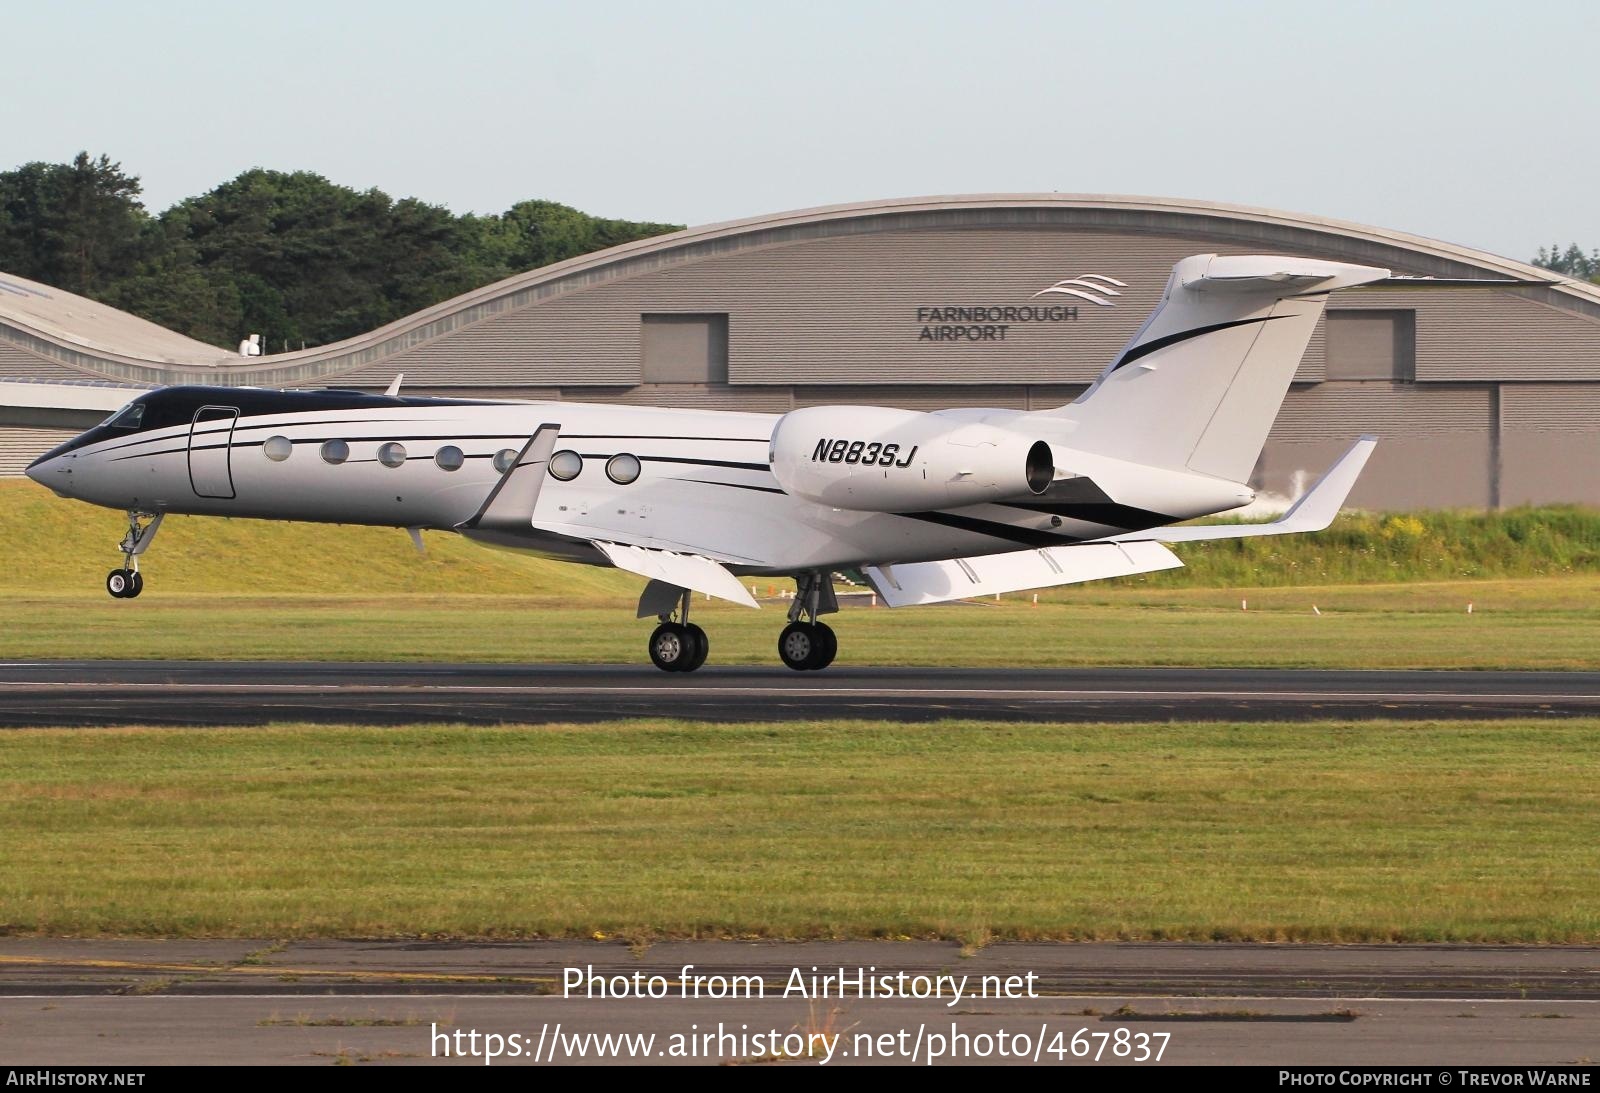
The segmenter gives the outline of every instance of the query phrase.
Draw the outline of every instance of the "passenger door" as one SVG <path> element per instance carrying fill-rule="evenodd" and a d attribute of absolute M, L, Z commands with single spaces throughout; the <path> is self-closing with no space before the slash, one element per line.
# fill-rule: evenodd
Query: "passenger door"
<path fill-rule="evenodd" d="M 189 472 L 193 490 L 199 498 L 234 499 L 235 492 L 231 476 L 231 442 L 239 411 L 234 407 L 204 406 L 197 411 L 192 421 L 188 450 Z"/>

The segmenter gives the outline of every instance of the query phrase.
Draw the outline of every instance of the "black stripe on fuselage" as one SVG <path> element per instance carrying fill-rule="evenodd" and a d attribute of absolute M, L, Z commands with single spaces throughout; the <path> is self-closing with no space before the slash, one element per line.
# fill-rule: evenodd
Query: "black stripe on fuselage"
<path fill-rule="evenodd" d="M 1176 518 L 1169 515 L 1117 504 L 1113 502 L 1043 503 L 1012 502 L 1003 504 L 999 507 L 1052 515 L 1099 525 L 1131 531 L 1163 526 L 1176 522 Z"/>
<path fill-rule="evenodd" d="M 1282 318 L 1287 316 L 1268 316 L 1237 320 L 1205 326 L 1164 336 L 1131 348 L 1118 360 L 1111 370 L 1113 372 L 1135 361 L 1165 348 L 1212 333 L 1254 324 L 1262 324 L 1276 318 Z"/>
<path fill-rule="evenodd" d="M 560 440 L 646 440 L 679 441 L 733 442 L 769 444 L 770 437 L 729 437 L 707 436 L 684 436 L 661 434 L 590 434 L 562 433 Z"/>
<path fill-rule="evenodd" d="M 678 481 L 717 486 L 781 495 L 788 495 L 785 490 L 778 488 L 748 484 L 696 479 L 675 479 Z"/>
<path fill-rule="evenodd" d="M 193 435 L 222 434 L 247 430 L 299 426 L 327 427 L 350 424 L 391 424 L 401 422 L 411 423 L 409 419 L 345 419 L 329 421 L 320 419 L 300 422 L 282 422 L 251 424 L 256 419 L 217 419 L 213 422 L 203 423 L 197 429 L 193 424 L 186 426 L 171 426 L 151 432 L 167 432 L 166 436 L 158 437 L 134 434 L 124 443 L 102 448 L 95 454 L 100 455 L 145 443 L 158 443 L 187 438 Z M 172 429 L 183 429 L 176 432 L 169 432 Z"/>
<path fill-rule="evenodd" d="M 289 438 L 292 444 L 300 446 L 320 445 L 330 438 L 361 443 L 380 443 L 434 440 L 460 441 L 483 440 L 498 440 L 520 444 L 526 442 L 526 438 L 513 434 L 487 434 L 465 436 L 458 434 L 416 435 L 407 434 L 398 436 L 307 438 Z M 260 448 L 267 442 L 263 439 L 201 444 L 186 443 L 182 446 L 113 457 L 112 462 L 193 451 L 213 450 L 224 448 L 237 449 Z M 227 430 L 212 430 L 213 434 L 220 435 Z M 164 439 L 172 440 L 181 438 L 173 437 Z"/>
<path fill-rule="evenodd" d="M 893 515 L 1004 540 L 1033 548 L 1066 545 L 1080 541 L 1070 536 L 1015 526 L 999 522 L 944 512 L 925 512 L 897 513 Z"/>
<path fill-rule="evenodd" d="M 1033 548 L 1070 545 L 1084 540 L 1067 535 L 1014 526 L 1000 522 L 943 512 L 926 512 L 879 514 L 896 516 L 991 537 Z M 783 489 L 738 483 L 693 479 L 679 479 L 683 481 L 787 496 Z M 1113 527 L 1122 526 L 1102 520 L 1090 521 Z M 1169 518 L 1159 518 L 1162 523 L 1171 522 Z M 1126 530 L 1141 530 L 1129 526 Z"/>
<path fill-rule="evenodd" d="M 668 463 L 675 464 L 724 467 L 771 473 L 770 465 L 763 463 L 757 463 L 661 455 L 634 455 L 642 462 Z M 581 458 L 588 460 L 607 460 L 620 453 L 580 453 Z"/>

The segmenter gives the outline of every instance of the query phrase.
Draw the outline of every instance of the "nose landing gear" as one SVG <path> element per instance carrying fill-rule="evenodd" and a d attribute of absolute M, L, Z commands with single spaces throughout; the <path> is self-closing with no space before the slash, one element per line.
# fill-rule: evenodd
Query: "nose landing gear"
<path fill-rule="evenodd" d="M 649 637 L 648 650 L 652 663 L 661 670 L 671 672 L 693 672 L 703 665 L 709 653 L 709 641 L 704 629 L 688 621 L 691 592 L 685 589 L 681 593 L 675 610 L 658 616 L 660 623 Z"/>
<path fill-rule="evenodd" d="M 123 567 L 110 571 L 105 583 L 108 593 L 115 598 L 136 598 L 142 591 L 145 582 L 138 570 L 138 557 L 148 548 L 164 518 L 165 513 L 150 514 L 132 510 L 128 511 L 129 529 L 118 548 L 123 554 Z M 149 518 L 149 524 L 141 524 L 141 518 Z"/>
<path fill-rule="evenodd" d="M 838 606 L 832 585 L 831 573 L 813 572 L 797 576 L 797 593 L 789 611 L 789 623 L 780 634 L 778 648 L 780 658 L 787 667 L 797 671 L 812 671 L 824 669 L 832 663 L 838 651 L 837 637 L 831 628 L 817 620 L 818 615 L 837 612 Z"/>
<path fill-rule="evenodd" d="M 113 598 L 133 598 L 139 595 L 143 587 L 143 576 L 135 569 L 125 568 L 111 570 L 106 579 L 106 589 Z"/>

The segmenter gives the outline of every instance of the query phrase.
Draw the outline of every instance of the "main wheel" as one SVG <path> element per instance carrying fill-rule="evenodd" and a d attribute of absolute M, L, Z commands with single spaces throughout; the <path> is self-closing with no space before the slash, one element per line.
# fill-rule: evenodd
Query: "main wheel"
<path fill-rule="evenodd" d="M 132 572 L 124 569 L 111 570 L 106 579 L 106 587 L 109 594 L 115 598 L 125 598 L 131 596 L 132 580 L 131 582 Z"/>
<path fill-rule="evenodd" d="M 129 585 L 129 589 L 126 593 L 126 598 L 136 598 L 141 594 L 144 584 L 142 575 L 138 570 L 131 571 Z"/>
<path fill-rule="evenodd" d="M 810 670 L 822 648 L 822 641 L 814 624 L 796 621 L 788 624 L 780 634 L 778 645 L 779 657 L 787 667 L 797 671 Z"/>
<path fill-rule="evenodd" d="M 696 670 L 704 664 L 709 654 L 709 640 L 704 630 L 696 624 L 686 624 L 684 628 L 686 637 L 693 647 L 693 653 L 679 670 L 685 672 L 691 672 Z"/>
<path fill-rule="evenodd" d="M 690 634 L 687 627 L 669 621 L 658 626 L 651 634 L 648 647 L 650 657 L 655 666 L 664 671 L 673 672 L 688 670 L 684 666 L 691 663 L 699 645 Z"/>
<path fill-rule="evenodd" d="M 813 663 L 808 665 L 808 670 L 819 670 L 827 668 L 835 659 L 838 649 L 838 638 L 830 626 L 818 622 L 815 626 L 815 633 L 817 645 L 817 652 Z"/>

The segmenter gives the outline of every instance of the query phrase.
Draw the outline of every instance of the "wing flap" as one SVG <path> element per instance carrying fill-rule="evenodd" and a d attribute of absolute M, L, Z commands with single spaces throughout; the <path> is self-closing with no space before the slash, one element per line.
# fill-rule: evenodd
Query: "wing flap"
<path fill-rule="evenodd" d="M 530 525 L 537 531 L 582 540 L 628 545 L 656 551 L 667 551 L 679 554 L 700 556 L 725 565 L 768 568 L 770 563 L 761 559 L 747 557 L 697 543 L 677 541 L 654 535 L 630 533 L 622 529 L 574 520 L 560 520 L 537 518 Z"/>
<path fill-rule="evenodd" d="M 742 583 L 718 562 L 700 555 L 682 553 L 598 540 L 590 540 L 618 568 L 632 572 L 658 582 L 708 594 L 753 608 L 760 606 Z"/>
<path fill-rule="evenodd" d="M 942 602 L 986 595 L 1063 585 L 1180 567 L 1184 563 L 1167 548 L 1156 542 L 1079 544 L 944 561 L 864 567 L 864 573 L 889 606 L 896 607 Z"/>

